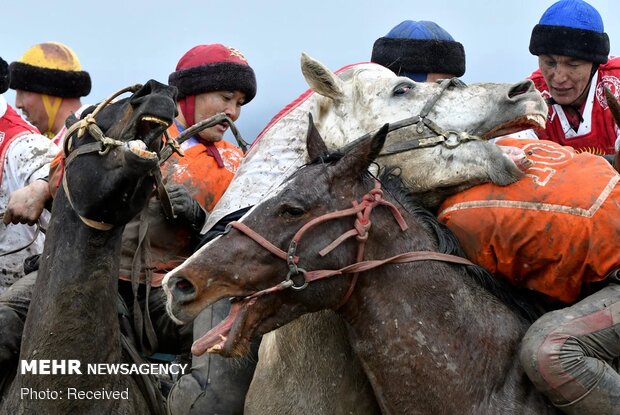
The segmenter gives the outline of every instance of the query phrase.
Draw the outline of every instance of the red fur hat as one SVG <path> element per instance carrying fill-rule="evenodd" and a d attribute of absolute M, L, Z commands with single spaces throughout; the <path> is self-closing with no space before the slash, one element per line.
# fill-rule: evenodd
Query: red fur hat
<path fill-rule="evenodd" d="M 176 71 L 169 75 L 169 85 L 177 87 L 179 91 L 179 98 L 195 95 L 206 92 L 228 90 L 233 91 L 237 90 L 245 93 L 245 103 L 251 102 L 256 93 L 256 80 L 254 72 L 241 52 L 233 48 L 218 44 L 197 45 L 183 55 L 176 66 Z"/>

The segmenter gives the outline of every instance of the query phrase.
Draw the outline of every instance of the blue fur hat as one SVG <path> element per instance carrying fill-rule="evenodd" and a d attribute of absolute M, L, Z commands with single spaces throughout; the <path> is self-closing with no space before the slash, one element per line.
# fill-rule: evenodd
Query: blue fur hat
<path fill-rule="evenodd" d="M 582 0 L 560 0 L 552 5 L 545 11 L 538 24 L 533 28 L 529 49 L 533 55 L 550 54 L 567 56 L 580 59 L 598 64 L 607 63 L 610 48 L 609 37 L 604 31 L 603 21 L 597 10 L 589 4 Z"/>
<path fill-rule="evenodd" d="M 405 76 L 417 81 L 425 81 L 427 73 L 446 73 L 461 77 L 465 72 L 465 52 L 462 44 L 454 40 L 450 34 L 434 22 L 428 21 L 416 21 L 406 20 L 397 25 L 385 36 L 376 40 L 373 47 L 371 61 L 382 65 L 390 69 L 398 75 Z"/>

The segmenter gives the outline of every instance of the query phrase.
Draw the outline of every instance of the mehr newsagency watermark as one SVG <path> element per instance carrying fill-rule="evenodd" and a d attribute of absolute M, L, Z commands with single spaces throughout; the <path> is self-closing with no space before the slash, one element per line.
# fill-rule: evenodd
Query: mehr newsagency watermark
<path fill-rule="evenodd" d="M 164 364 L 158 363 L 89 363 L 84 365 L 78 360 L 71 359 L 53 360 L 20 360 L 20 373 L 34 375 L 117 375 L 143 375 L 180 376 L 186 373 L 189 364 L 173 363 Z M 38 390 L 23 386 L 20 391 L 20 399 L 55 400 L 61 399 L 74 400 L 86 400 L 129 399 L 129 388 L 121 390 L 109 390 L 104 388 L 89 390 L 83 390 L 72 387 L 67 387 L 61 390 Z"/>

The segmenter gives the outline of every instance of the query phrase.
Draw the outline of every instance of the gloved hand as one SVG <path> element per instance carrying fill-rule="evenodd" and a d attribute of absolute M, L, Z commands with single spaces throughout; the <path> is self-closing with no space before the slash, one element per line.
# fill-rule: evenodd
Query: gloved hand
<path fill-rule="evenodd" d="M 188 190 L 181 184 L 172 183 L 165 186 L 173 209 L 173 213 L 176 218 L 183 220 L 190 224 L 195 230 L 200 230 L 205 222 L 206 214 L 197 201 L 193 199 Z"/>

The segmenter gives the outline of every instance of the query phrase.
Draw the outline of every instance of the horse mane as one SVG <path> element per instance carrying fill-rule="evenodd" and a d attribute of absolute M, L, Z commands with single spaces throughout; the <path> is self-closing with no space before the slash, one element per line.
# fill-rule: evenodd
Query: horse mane
<path fill-rule="evenodd" d="M 438 252 L 462 257 L 466 256 L 457 238 L 448 227 L 437 219 L 434 213 L 423 207 L 415 195 L 410 192 L 404 184 L 400 177 L 400 167 L 387 167 L 378 172 L 377 179 L 381 181 L 383 189 L 392 195 L 405 209 L 416 217 L 421 225 L 432 235 L 436 237 Z M 539 318 L 545 311 L 529 293 L 510 284 L 505 280 L 495 277 L 480 265 L 463 266 L 466 273 L 476 282 L 530 323 Z M 369 172 L 368 178 L 372 177 Z"/>
<path fill-rule="evenodd" d="M 436 215 L 421 204 L 419 196 L 410 192 L 403 182 L 400 176 L 400 167 L 387 166 L 380 170 L 376 164 L 377 173 L 376 177 L 369 172 L 364 173 L 363 182 L 371 186 L 377 178 L 382 184 L 382 188 L 396 199 L 403 208 L 416 217 L 420 224 L 430 235 L 434 235 L 436 239 L 438 252 L 467 258 L 458 240 L 451 230 L 437 219 Z M 514 311 L 527 322 L 532 323 L 548 310 L 548 305 L 544 303 L 544 299 L 535 296 L 535 293 L 514 286 L 505 280 L 494 276 L 480 265 L 462 266 L 466 274 L 495 297 Z M 341 159 L 345 154 L 341 151 L 337 151 L 322 154 L 310 162 L 306 166 L 318 164 L 332 164 Z M 289 177 L 289 180 L 302 170 L 300 169 Z"/>

